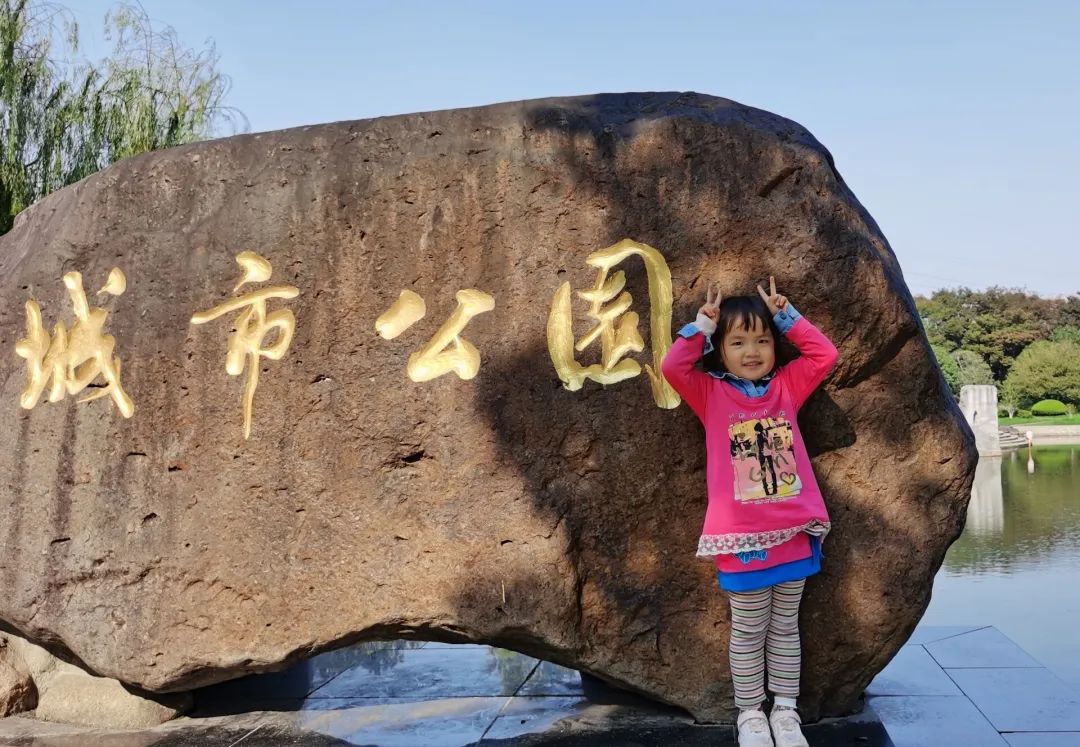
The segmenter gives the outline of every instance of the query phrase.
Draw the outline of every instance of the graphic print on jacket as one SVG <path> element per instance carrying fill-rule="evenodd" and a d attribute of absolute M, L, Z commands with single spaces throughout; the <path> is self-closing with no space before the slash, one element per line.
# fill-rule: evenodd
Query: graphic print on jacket
<path fill-rule="evenodd" d="M 764 417 L 732 423 L 728 428 L 730 448 L 734 477 L 734 496 L 737 501 L 750 502 L 769 502 L 786 500 L 798 496 L 803 487 L 796 466 L 792 426 L 781 411 L 778 417 L 770 417 L 763 413 Z"/>

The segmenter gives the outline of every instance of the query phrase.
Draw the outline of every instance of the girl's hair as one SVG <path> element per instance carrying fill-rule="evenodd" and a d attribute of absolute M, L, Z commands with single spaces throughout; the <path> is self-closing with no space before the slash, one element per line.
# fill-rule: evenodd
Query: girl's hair
<path fill-rule="evenodd" d="M 781 336 L 765 303 L 759 296 L 728 296 L 722 300 L 719 309 L 719 318 L 716 331 L 712 337 L 714 350 L 703 358 L 703 364 L 706 370 L 721 372 L 725 371 L 720 351 L 724 335 L 736 327 L 748 331 L 753 328 L 755 319 L 765 328 L 773 333 L 774 351 Z"/>

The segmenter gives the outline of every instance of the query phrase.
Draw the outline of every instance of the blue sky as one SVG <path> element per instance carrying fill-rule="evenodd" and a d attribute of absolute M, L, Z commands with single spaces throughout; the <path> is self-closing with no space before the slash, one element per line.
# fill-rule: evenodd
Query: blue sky
<path fill-rule="evenodd" d="M 173 26 L 187 46 L 214 39 L 233 88 L 227 102 L 246 113 L 253 132 L 316 123 L 552 96 L 641 90 L 692 90 L 731 98 L 799 121 L 830 149 L 842 174 L 889 238 L 913 293 L 960 285 L 1021 287 L 1046 296 L 1080 292 L 1080 137 L 1080 2 L 681 2 L 563 2 L 455 2 L 308 0 L 142 0 L 153 20 Z M 100 28 L 110 0 L 68 0 L 81 27 L 88 57 L 105 54 Z"/>

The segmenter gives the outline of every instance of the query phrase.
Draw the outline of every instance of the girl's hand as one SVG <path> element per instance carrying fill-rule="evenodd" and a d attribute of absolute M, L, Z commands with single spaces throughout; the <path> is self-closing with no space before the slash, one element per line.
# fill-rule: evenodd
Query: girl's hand
<path fill-rule="evenodd" d="M 765 302 L 771 314 L 775 314 L 786 309 L 788 302 L 787 297 L 777 293 L 774 276 L 770 276 L 770 290 L 768 294 L 760 284 L 757 285 L 757 289 L 761 297 Z"/>
<path fill-rule="evenodd" d="M 719 320 L 719 307 L 721 300 L 721 294 L 718 284 L 715 288 L 715 298 L 714 295 L 714 287 L 711 282 L 707 288 L 707 294 L 706 303 L 700 307 L 698 313 L 706 316 L 716 324 Z"/>

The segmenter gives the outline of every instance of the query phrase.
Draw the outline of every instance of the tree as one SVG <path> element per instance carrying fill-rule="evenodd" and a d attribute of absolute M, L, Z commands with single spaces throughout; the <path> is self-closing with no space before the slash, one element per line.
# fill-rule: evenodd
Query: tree
<path fill-rule="evenodd" d="M 1059 313 L 1058 324 L 1065 326 L 1071 326 L 1080 328 L 1080 295 L 1070 295 L 1063 303 Z"/>
<path fill-rule="evenodd" d="M 1047 299 L 1022 291 L 994 287 L 982 292 L 965 288 L 936 290 L 930 298 L 917 298 L 916 303 L 930 342 L 950 351 L 961 349 L 978 354 L 990 368 L 995 382 L 1004 381 L 1010 367 L 1023 349 L 1035 341 L 1048 339 L 1053 329 L 1063 324 L 1070 301 Z"/>
<path fill-rule="evenodd" d="M 960 395 L 960 370 L 957 366 L 952 356 L 943 348 L 938 344 L 931 344 L 930 348 L 933 352 L 937 362 L 937 367 L 942 368 L 942 374 L 945 378 L 945 382 L 954 395 Z"/>
<path fill-rule="evenodd" d="M 1041 341 L 1032 344 L 1020 354 L 1005 383 L 1004 392 L 1007 400 L 1025 408 L 1042 399 L 1056 399 L 1072 405 L 1080 404 L 1080 344 L 1069 341 L 1057 342 Z"/>
<path fill-rule="evenodd" d="M 953 351 L 950 355 L 958 371 L 958 383 L 959 387 L 967 385 L 986 385 L 995 384 L 990 368 L 980 355 L 974 352 L 962 349 Z"/>
<path fill-rule="evenodd" d="M 142 8 L 123 4 L 106 17 L 106 30 L 115 47 L 111 56 L 96 65 L 78 61 L 78 31 L 66 9 L 34 0 L 0 0 L 0 233 L 9 229 L 16 214 L 48 193 L 79 180 L 121 158 L 209 137 L 222 125 L 246 124 L 241 114 L 222 104 L 230 81 L 217 70 L 218 55 L 212 45 L 198 52 L 181 47 L 174 29 L 155 30 Z"/>
<path fill-rule="evenodd" d="M 931 348 L 935 358 L 949 388 L 955 397 L 959 394 L 960 386 L 960 371 L 955 361 L 945 348 L 937 344 L 932 344 Z"/>

